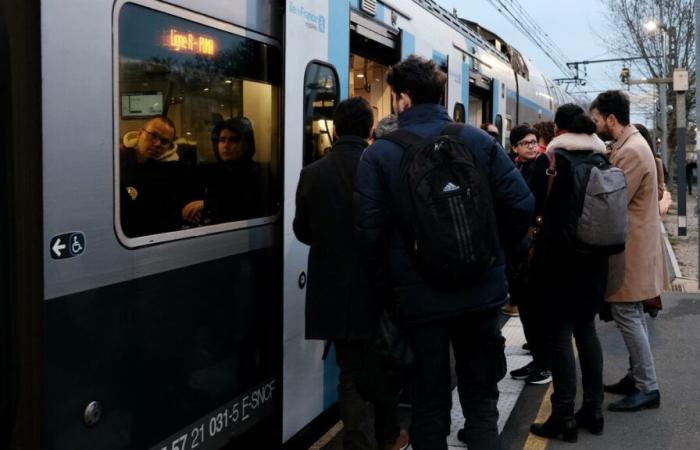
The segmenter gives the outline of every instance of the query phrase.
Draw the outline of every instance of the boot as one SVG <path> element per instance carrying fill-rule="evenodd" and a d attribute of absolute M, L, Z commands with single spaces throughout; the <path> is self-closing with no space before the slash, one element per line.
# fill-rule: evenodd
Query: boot
<path fill-rule="evenodd" d="M 594 410 L 583 407 L 574 415 L 579 428 L 585 428 L 589 430 L 589 432 L 595 435 L 602 435 L 604 428 L 604 420 L 602 411 L 598 410 Z"/>
<path fill-rule="evenodd" d="M 540 424 L 536 423 L 531 425 L 530 430 L 535 435 L 547 438 L 558 438 L 561 436 L 564 441 L 572 443 L 577 442 L 578 436 L 578 431 L 576 421 L 573 416 L 567 416 L 560 418 L 551 415 L 546 422 Z"/>

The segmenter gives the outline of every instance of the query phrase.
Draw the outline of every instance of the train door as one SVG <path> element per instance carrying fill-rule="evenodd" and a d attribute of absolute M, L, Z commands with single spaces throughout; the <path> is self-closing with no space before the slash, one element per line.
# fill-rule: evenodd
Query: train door
<path fill-rule="evenodd" d="M 350 51 L 349 96 L 354 97 L 362 97 L 366 99 L 374 111 L 374 125 L 376 126 L 379 120 L 391 114 L 391 91 L 386 81 L 386 76 L 389 66 L 397 62 L 400 57 L 399 53 L 398 32 L 366 17 L 352 10 L 351 14 Z"/>
<path fill-rule="evenodd" d="M 332 112 L 340 99 L 347 95 L 347 78 L 349 71 L 349 4 L 338 5 L 328 0 L 296 0 L 286 4 L 285 25 L 285 150 L 284 215 L 283 248 L 284 255 L 283 396 L 283 441 L 287 441 L 336 402 L 337 371 L 333 350 L 323 358 L 326 349 L 323 341 L 305 339 L 305 298 L 307 275 L 308 247 L 297 240 L 292 229 L 295 212 L 295 196 L 300 172 L 303 167 L 326 154 L 333 142 Z"/>

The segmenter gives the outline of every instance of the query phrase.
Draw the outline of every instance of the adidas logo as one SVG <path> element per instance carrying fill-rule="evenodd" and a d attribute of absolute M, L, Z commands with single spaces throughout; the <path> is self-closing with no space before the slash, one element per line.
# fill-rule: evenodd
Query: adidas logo
<path fill-rule="evenodd" d="M 456 185 L 451 182 L 448 182 L 443 188 L 442 192 L 452 192 L 460 189 L 460 187 Z"/>

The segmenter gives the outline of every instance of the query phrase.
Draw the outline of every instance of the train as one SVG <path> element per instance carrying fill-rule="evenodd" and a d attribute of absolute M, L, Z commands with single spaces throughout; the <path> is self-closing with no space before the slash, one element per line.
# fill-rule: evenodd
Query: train
<path fill-rule="evenodd" d="M 337 372 L 332 347 L 324 359 L 324 342 L 304 340 L 304 305 L 308 248 L 296 240 L 292 231 L 296 185 L 301 168 L 324 154 L 332 143 L 332 108 L 350 95 L 366 97 L 378 120 L 391 113 L 390 91 L 385 78 L 389 67 L 412 53 L 432 59 L 448 76 L 443 103 L 456 121 L 476 125 L 490 121 L 499 128 L 503 146 L 508 147 L 508 132 L 515 124 L 550 119 L 558 105 L 570 100 L 564 92 L 497 35 L 448 11 L 433 0 L 168 0 L 28 0 L 0 5 L 0 149 L 0 399 L 3 448 L 199 450 L 222 448 L 301 448 L 322 422 L 335 420 Z M 137 133 L 154 116 L 169 116 L 177 130 L 177 158 L 196 166 L 215 163 L 210 134 L 218 122 L 243 117 L 256 134 L 255 163 L 265 171 L 265 207 L 236 219 L 144 233 L 131 231 L 123 213 L 125 195 L 136 198 L 140 193 L 125 186 L 120 154 L 129 134 Z"/>

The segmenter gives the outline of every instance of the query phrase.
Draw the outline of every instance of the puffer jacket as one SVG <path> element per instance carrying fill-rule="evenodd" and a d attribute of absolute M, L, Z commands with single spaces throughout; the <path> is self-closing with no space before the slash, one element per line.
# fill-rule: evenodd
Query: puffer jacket
<path fill-rule="evenodd" d="M 363 152 L 357 172 L 354 203 L 357 249 L 376 288 L 396 298 L 399 317 L 405 323 L 416 323 L 443 319 L 469 312 L 481 311 L 502 305 L 506 301 L 505 252 L 500 248 L 498 260 L 469 286 L 454 291 L 439 291 L 431 287 L 415 269 L 399 234 L 391 213 L 397 194 L 403 148 L 392 142 L 380 139 Z M 488 177 L 499 227 L 499 235 L 502 245 L 507 248 L 516 246 L 525 235 L 533 217 L 534 200 L 521 175 L 497 142 L 482 130 L 466 125 L 461 132 Z M 399 114 L 399 127 L 425 138 L 435 136 L 451 121 L 444 107 L 436 104 L 419 104 Z"/>

